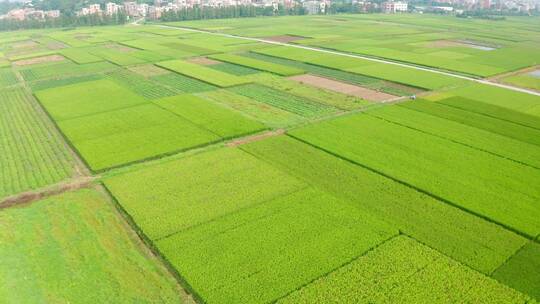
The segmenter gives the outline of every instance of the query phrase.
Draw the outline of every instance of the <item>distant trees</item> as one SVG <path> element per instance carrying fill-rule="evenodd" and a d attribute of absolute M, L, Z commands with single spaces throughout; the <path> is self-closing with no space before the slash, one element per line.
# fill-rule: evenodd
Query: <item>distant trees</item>
<path fill-rule="evenodd" d="M 181 21 L 188 20 L 211 19 L 238 18 L 244 17 L 267 16 L 301 15 L 305 15 L 306 13 L 305 9 L 301 6 L 295 6 L 292 8 L 286 8 L 280 4 L 276 10 L 272 7 L 257 7 L 250 5 L 241 5 L 239 6 L 217 7 L 200 7 L 196 6 L 192 8 L 187 8 L 176 11 L 169 11 L 163 13 L 160 19 L 162 21 Z"/>
<path fill-rule="evenodd" d="M 0 20 L 0 31 L 6 31 L 24 29 L 37 29 L 42 28 L 65 27 L 91 26 L 123 24 L 127 21 L 126 15 L 122 12 L 111 15 L 99 15 L 97 14 L 84 16 L 66 15 L 62 15 L 58 18 L 34 19 L 27 19 L 22 21 L 9 19 L 4 19 Z"/>
<path fill-rule="evenodd" d="M 472 18 L 492 20 L 504 20 L 507 18 L 504 16 L 529 16 L 533 15 L 538 16 L 538 11 L 525 12 L 517 10 L 518 9 L 512 10 L 507 10 L 485 9 L 477 9 L 475 10 L 468 10 L 456 15 L 456 17 L 461 18 Z"/>
<path fill-rule="evenodd" d="M 4 14 L 11 10 L 19 7 L 19 4 L 14 2 L 10 2 L 9 0 L 5 1 L 0 1 L 0 15 L 3 14 Z"/>
<path fill-rule="evenodd" d="M 328 14 L 350 13 L 359 13 L 361 12 L 359 7 L 357 3 L 352 3 L 352 1 L 332 1 L 327 11 Z"/>

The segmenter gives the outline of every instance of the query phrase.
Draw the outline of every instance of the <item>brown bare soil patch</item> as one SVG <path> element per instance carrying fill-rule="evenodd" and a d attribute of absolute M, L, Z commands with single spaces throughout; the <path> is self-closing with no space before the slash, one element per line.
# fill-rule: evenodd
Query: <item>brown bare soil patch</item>
<path fill-rule="evenodd" d="M 324 89 L 330 90 L 352 96 L 359 97 L 366 100 L 380 102 L 393 99 L 397 97 L 393 95 L 362 87 L 345 83 L 338 81 L 322 77 L 308 74 L 289 77 L 289 79 L 305 84 Z"/>
<path fill-rule="evenodd" d="M 106 48 L 116 50 L 120 52 L 126 53 L 130 53 L 136 50 L 134 49 L 123 45 L 115 44 L 109 44 L 105 45 Z"/>
<path fill-rule="evenodd" d="M 63 49 L 67 47 L 66 45 L 60 42 L 50 42 L 46 45 L 48 49 L 54 50 Z"/>
<path fill-rule="evenodd" d="M 263 38 L 266 40 L 284 43 L 287 43 L 296 41 L 301 40 L 306 38 L 300 36 L 284 35 L 279 35 L 277 36 L 272 36 Z"/>
<path fill-rule="evenodd" d="M 195 57 L 187 59 L 188 62 L 196 64 L 208 66 L 209 65 L 214 65 L 222 63 L 222 62 L 205 57 Z"/>
<path fill-rule="evenodd" d="M 22 49 L 35 48 L 39 46 L 40 45 L 36 42 L 32 40 L 26 40 L 28 41 L 23 41 L 12 44 L 12 48 L 15 49 Z"/>
<path fill-rule="evenodd" d="M 20 66 L 24 66 L 37 64 L 49 62 L 56 62 L 65 60 L 66 59 L 62 56 L 58 55 L 48 55 L 50 56 L 45 56 L 32 58 L 13 62 L 14 65 Z"/>
<path fill-rule="evenodd" d="M 162 75 L 171 73 L 169 71 L 156 66 L 151 64 L 145 64 L 147 65 L 142 65 L 130 67 L 128 69 L 138 74 L 146 77 L 150 77 Z"/>
<path fill-rule="evenodd" d="M 40 190 L 24 192 L 7 198 L 1 201 L 0 202 L 0 209 L 7 208 L 16 205 L 29 203 L 69 191 L 90 187 L 94 179 L 93 177 L 84 177 L 77 179 L 62 183 L 46 188 Z"/>
<path fill-rule="evenodd" d="M 261 134 L 254 135 L 234 140 L 225 144 L 229 147 L 233 147 L 244 144 L 252 142 L 261 140 L 269 137 L 281 135 L 285 133 L 285 129 L 277 129 L 279 130 L 272 131 L 268 131 Z"/>
<path fill-rule="evenodd" d="M 92 38 L 93 36 L 89 34 L 78 34 L 74 36 L 75 39 L 82 40 L 86 40 Z"/>

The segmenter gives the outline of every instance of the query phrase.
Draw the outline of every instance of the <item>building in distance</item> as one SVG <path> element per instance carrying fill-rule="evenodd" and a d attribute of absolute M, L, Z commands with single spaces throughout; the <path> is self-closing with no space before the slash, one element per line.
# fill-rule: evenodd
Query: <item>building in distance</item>
<path fill-rule="evenodd" d="M 382 5 L 382 11 L 385 13 L 390 13 L 407 12 L 408 10 L 408 3 L 403 1 L 387 1 L 389 2 L 384 2 Z"/>

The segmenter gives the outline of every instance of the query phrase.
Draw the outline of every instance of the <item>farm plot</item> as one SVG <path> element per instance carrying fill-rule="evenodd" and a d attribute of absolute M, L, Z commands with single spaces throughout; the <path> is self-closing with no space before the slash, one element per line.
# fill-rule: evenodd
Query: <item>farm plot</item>
<path fill-rule="evenodd" d="M 180 92 L 177 90 L 169 89 L 165 87 L 154 81 L 148 79 L 135 73 L 125 69 L 120 69 L 110 73 L 106 75 L 117 83 L 131 90 L 141 96 L 147 99 L 157 99 L 165 97 L 177 95 Z"/>
<path fill-rule="evenodd" d="M 16 84 L 18 81 L 15 75 L 11 69 L 12 68 L 1 68 L 0 71 L 0 88 L 2 88 L 10 86 Z"/>
<path fill-rule="evenodd" d="M 457 78 L 440 74 L 394 65 L 381 63 L 378 63 L 367 66 L 362 66 L 354 68 L 347 68 L 346 71 L 357 73 L 369 76 L 394 82 L 419 88 L 428 90 L 432 90 L 458 86 L 467 84 L 467 81 Z"/>
<path fill-rule="evenodd" d="M 224 148 L 105 179 L 105 184 L 139 226 L 155 243 L 164 256 L 168 259 L 203 300 L 209 303 L 258 303 L 269 302 L 282 296 L 328 271 L 361 254 L 378 243 L 396 234 L 397 230 L 353 207 L 348 203 L 316 190 L 306 188 L 305 184 L 258 159 L 235 148 Z M 181 179 L 173 178 L 182 172 L 190 172 L 190 178 Z"/>
<path fill-rule="evenodd" d="M 529 303 L 530 298 L 496 281 L 470 269 L 428 247 L 405 236 L 399 236 L 385 243 L 349 264 L 323 277 L 282 299 L 277 303 L 411 303 L 480 303 L 485 301 L 501 303 Z"/>
<path fill-rule="evenodd" d="M 259 70 L 269 72 L 283 76 L 290 76 L 304 73 L 304 71 L 297 68 L 264 61 L 242 56 L 237 55 L 233 54 L 217 54 L 209 56 L 210 58 L 239 65 L 245 66 Z"/>
<path fill-rule="evenodd" d="M 230 52 L 239 51 L 247 48 L 249 49 L 253 44 L 253 42 L 227 37 L 220 37 L 202 33 L 192 33 L 168 47 L 184 51 L 187 51 L 196 55 L 204 55 L 222 52 Z"/>
<path fill-rule="evenodd" d="M 139 64 L 145 63 L 147 61 L 136 57 L 131 53 L 135 50 L 124 47 L 129 50 L 125 50 L 104 46 L 99 46 L 95 47 L 89 49 L 90 54 L 100 57 L 104 60 L 108 61 L 117 65 L 123 66 Z"/>
<path fill-rule="evenodd" d="M 502 79 L 502 83 L 503 82 L 519 86 L 536 90 L 540 90 L 540 70 L 534 70 L 536 71 L 509 76 Z"/>
<path fill-rule="evenodd" d="M 73 77 L 56 79 L 56 78 L 42 80 L 40 81 L 27 82 L 27 85 L 31 88 L 33 92 L 54 88 L 66 86 L 84 82 L 96 81 L 104 78 L 105 76 L 102 74 L 92 74 L 88 75 L 78 76 Z"/>
<path fill-rule="evenodd" d="M 84 64 L 98 62 L 103 60 L 102 58 L 92 54 L 85 48 L 68 48 L 60 51 L 60 55 L 61 54 L 67 58 L 79 64 Z"/>
<path fill-rule="evenodd" d="M 176 72 L 211 84 L 222 87 L 228 87 L 247 83 L 250 82 L 240 77 L 221 72 L 207 67 L 179 60 L 173 60 L 169 61 L 161 62 L 157 63 L 157 65 L 162 67 Z"/>
<path fill-rule="evenodd" d="M 493 277 L 499 281 L 536 299 L 536 300 L 540 300 L 540 274 L 537 269 L 540 269 L 540 244 L 535 241 L 531 241 L 523 247 L 503 265 L 494 272 Z"/>
<path fill-rule="evenodd" d="M 142 64 L 144 65 L 140 65 L 129 67 L 128 69 L 133 72 L 139 75 L 146 77 L 151 77 L 169 74 L 173 73 L 169 71 L 158 67 L 152 64 Z"/>
<path fill-rule="evenodd" d="M 105 179 L 105 185 L 142 230 L 150 239 L 157 240 L 195 227 L 253 205 L 259 204 L 303 189 L 305 184 L 287 175 L 267 164 L 237 149 L 229 148 L 207 152 L 186 158 L 167 162 L 122 175 L 118 175 Z M 189 178 L 177 178 L 179 174 L 188 174 Z"/>
<path fill-rule="evenodd" d="M 198 94 L 200 97 L 208 99 L 241 112 L 257 121 L 264 123 L 267 127 L 277 128 L 284 127 L 306 121 L 306 118 L 284 110 L 262 103 L 256 101 L 241 95 L 239 95 L 224 89 L 221 89 Z"/>
<path fill-rule="evenodd" d="M 56 55 L 51 55 L 39 57 L 36 57 L 28 59 L 20 60 L 13 62 L 13 65 L 18 66 L 36 65 L 38 64 L 45 63 L 49 63 L 60 62 L 65 60 L 65 57 L 58 55 L 54 54 Z"/>
<path fill-rule="evenodd" d="M 337 112 L 337 109 L 328 105 L 315 102 L 307 99 L 265 86 L 257 84 L 247 84 L 249 85 L 238 86 L 230 88 L 232 92 L 281 109 L 305 117 L 313 117 L 320 116 Z"/>
<path fill-rule="evenodd" d="M 451 120 L 470 126 L 515 139 L 530 144 L 540 146 L 540 130 L 505 120 L 500 119 L 446 105 L 444 100 L 441 102 L 433 102 L 421 100 L 416 101 L 403 104 L 404 107 L 426 113 L 443 118 Z"/>
<path fill-rule="evenodd" d="M 82 156 L 93 171 L 100 171 L 110 168 L 191 148 L 219 140 L 218 136 L 200 128 L 192 123 L 152 104 L 143 104 L 122 109 L 74 118 L 58 122 L 59 127 Z"/>
<path fill-rule="evenodd" d="M 79 83 L 59 88 L 49 89 L 37 92 L 35 94 L 47 111 L 56 121 L 60 121 L 123 108 L 149 102 L 136 94 L 110 80 L 104 79 L 95 81 Z"/>
<path fill-rule="evenodd" d="M 260 131 L 266 128 L 263 124 L 227 109 L 212 102 L 193 95 L 186 94 L 157 100 L 153 103 L 171 112 L 181 116 L 198 126 L 220 136 L 222 138 L 229 138 L 241 136 Z"/>
<path fill-rule="evenodd" d="M 208 57 L 193 57 L 189 58 L 185 61 L 192 63 L 206 66 L 210 66 L 223 63 L 221 61 L 215 60 Z"/>
<path fill-rule="evenodd" d="M 289 79 L 296 81 L 300 83 L 310 85 L 316 87 L 334 91 L 352 96 L 355 96 L 366 100 L 379 102 L 389 100 L 396 98 L 396 96 L 392 95 L 382 92 L 378 92 L 373 90 L 360 87 L 317 76 L 306 74 L 307 75 L 302 75 L 290 77 Z"/>
<path fill-rule="evenodd" d="M 166 74 L 150 77 L 150 79 L 161 84 L 166 86 L 171 89 L 183 93 L 196 93 L 209 91 L 217 89 L 217 87 L 208 83 L 186 76 L 176 73 L 170 72 Z"/>
<path fill-rule="evenodd" d="M 475 76 L 485 77 L 505 72 L 506 68 L 496 67 L 480 63 L 475 63 L 468 60 L 470 57 L 466 49 L 464 52 L 454 51 L 450 48 L 446 51 L 431 50 L 428 48 L 419 48 L 420 53 L 416 53 L 395 49 L 387 49 L 379 47 L 368 47 L 358 46 L 358 41 L 351 41 L 351 43 L 347 43 L 333 47 L 329 45 L 330 48 L 339 50 L 363 54 L 376 57 L 388 58 L 394 61 L 406 62 L 410 62 L 417 65 L 421 65 L 433 68 L 452 71 Z M 460 50 L 466 48 L 457 48 L 454 50 Z"/>
<path fill-rule="evenodd" d="M 396 225 L 403 232 L 462 263 L 486 274 L 490 274 L 502 264 L 522 246 L 526 244 L 527 240 L 496 225 L 412 189 L 374 172 L 334 156 L 321 150 L 286 136 L 280 136 L 242 145 L 240 148 L 314 187 L 343 199 L 354 203 L 356 207 Z"/>
<path fill-rule="evenodd" d="M 114 70 L 118 67 L 108 62 L 101 62 L 79 65 L 72 62 L 67 62 L 65 63 L 59 63 L 52 65 L 51 64 L 37 67 L 27 67 L 19 71 L 26 81 L 36 81 L 54 78 L 56 79 L 73 77 L 108 72 Z"/>
<path fill-rule="evenodd" d="M 431 15 L 386 16 L 374 15 L 325 16 L 293 17 L 249 21 L 241 19 L 223 21 L 212 20 L 182 23 L 180 25 L 252 37 L 263 37 L 284 35 L 305 37 L 295 43 L 351 53 L 356 53 L 425 65 L 466 73 L 485 75 L 515 70 L 538 63 L 539 57 L 537 50 L 538 33 L 534 31 L 535 20 L 517 19 L 507 20 L 497 23 L 475 20 L 465 23 L 461 20 Z"/>
<path fill-rule="evenodd" d="M 9 303 L 27 303 L 80 302 L 82 298 L 91 302 L 108 302 L 123 303 L 132 301 L 182 303 L 183 301 L 175 281 L 157 259 L 141 249 L 142 244 L 121 218 L 106 196 L 94 189 L 85 189 L 48 198 L 23 207 L 6 209 L 0 212 L 0 244 L 0 254 L 2 258 L 0 265 L 0 298 Z"/>
<path fill-rule="evenodd" d="M 57 54 L 57 51 L 53 51 L 45 49 L 37 49 L 33 50 L 26 51 L 18 52 L 20 51 L 12 52 L 8 52 L 10 53 L 5 56 L 11 61 L 16 61 L 46 56 Z"/>
<path fill-rule="evenodd" d="M 436 136 L 456 142 L 509 159 L 532 166 L 540 170 L 540 146 L 527 143 L 518 140 L 464 124 L 407 108 L 405 103 L 366 111 L 370 115 L 401 125 L 405 126 Z"/>
<path fill-rule="evenodd" d="M 327 53 L 323 53 L 309 50 L 282 46 L 277 47 L 273 47 L 255 50 L 251 52 L 298 61 L 334 69 L 342 70 L 352 68 L 354 67 L 367 66 L 374 64 L 373 62 L 357 58 L 347 57 L 339 55 Z"/>
<path fill-rule="evenodd" d="M 140 59 L 148 63 L 151 63 L 161 61 L 168 60 L 176 58 L 176 56 L 172 56 L 168 54 L 163 54 L 158 52 L 142 50 L 136 50 L 130 55 L 136 58 Z"/>
<path fill-rule="evenodd" d="M 472 112 L 507 121 L 537 129 L 540 129 L 540 117 L 516 111 L 506 108 L 470 99 L 458 97 L 452 97 L 440 100 L 438 102 L 443 104 L 449 106 Z"/>
<path fill-rule="evenodd" d="M 177 50 L 181 52 L 185 52 L 191 55 L 192 56 L 199 56 L 212 54 L 218 52 L 215 50 L 204 47 L 206 46 L 189 45 L 190 41 L 191 40 L 187 39 L 185 40 L 176 40 L 173 42 L 163 43 L 162 45 L 168 48 L 176 51 Z"/>
<path fill-rule="evenodd" d="M 301 84 L 278 76 L 265 73 L 261 73 L 259 74 L 247 76 L 247 78 L 258 84 L 289 93 L 289 94 L 304 98 L 321 104 L 324 104 L 344 110 L 353 110 L 370 104 L 370 102 L 356 97 L 350 96 L 334 91 L 321 89 Z"/>
<path fill-rule="evenodd" d="M 540 190 L 535 185 L 540 178 L 540 171 L 499 157 L 434 136 L 381 120 L 364 114 L 360 114 L 332 120 L 292 131 L 292 135 L 319 147 L 419 189 L 452 204 L 494 221 L 530 237 L 540 234 L 540 223 L 536 220 L 540 215 L 537 201 L 540 196 Z"/>
<path fill-rule="evenodd" d="M 334 69 L 302 62 L 255 53 L 245 53 L 244 56 L 255 58 L 271 62 L 279 63 L 284 65 L 293 66 L 300 68 L 311 74 L 348 83 L 351 84 L 356 85 L 394 95 L 404 96 L 407 95 L 412 95 L 423 91 L 420 89 L 398 84 L 367 76 Z"/>
<path fill-rule="evenodd" d="M 159 249 L 182 274 L 190 284 L 207 303 L 269 303 L 287 294 L 356 257 L 385 240 L 397 234 L 397 230 L 379 220 L 364 213 L 347 203 L 322 192 L 310 189 L 305 189 L 234 213 L 174 235 L 156 242 Z"/>
<path fill-rule="evenodd" d="M 449 86 L 453 86 L 464 83 L 464 81 L 451 77 L 424 71 L 415 70 L 408 68 L 388 64 L 378 63 L 361 59 L 331 54 L 322 53 L 303 49 L 295 49 L 288 47 L 277 47 L 251 51 L 256 53 L 305 62 L 311 64 L 325 67 L 387 80 L 424 89 L 435 89 Z"/>
<path fill-rule="evenodd" d="M 537 116 L 540 116 L 540 112 L 534 112 L 540 105 L 540 97 L 532 95 L 487 85 L 479 84 L 472 84 L 444 92 L 452 96 L 457 96 L 505 108 L 520 112 L 522 112 Z"/>
<path fill-rule="evenodd" d="M 222 62 L 218 62 L 218 64 L 213 64 L 208 66 L 216 70 L 234 75 L 239 76 L 251 75 L 252 74 L 260 73 L 260 70 L 258 70 L 239 65 L 225 62 L 221 63 Z"/>
<path fill-rule="evenodd" d="M 54 130 L 53 126 L 48 122 L 46 117 L 39 109 L 30 95 L 21 89 L 2 89 L 0 95 L 0 198 L 24 191 L 30 190 L 60 182 L 75 174 L 75 165 L 71 154 L 59 135 Z"/>
<path fill-rule="evenodd" d="M 143 38 L 131 40 L 122 41 L 121 44 L 132 48 L 143 50 L 156 51 L 160 50 L 167 49 L 167 47 L 162 45 L 164 43 L 177 40 L 177 38 L 165 37 L 159 37 L 155 37 L 147 38 Z"/>

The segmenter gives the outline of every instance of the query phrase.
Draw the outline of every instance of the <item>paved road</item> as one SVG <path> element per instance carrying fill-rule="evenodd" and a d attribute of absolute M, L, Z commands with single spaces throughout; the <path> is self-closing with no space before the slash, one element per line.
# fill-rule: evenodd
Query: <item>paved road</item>
<path fill-rule="evenodd" d="M 182 30 L 203 33 L 219 36 L 253 41 L 263 43 L 283 46 L 302 49 L 319 52 L 332 54 L 347 57 L 355 58 L 403 67 L 439 74 L 483 84 L 502 88 L 528 94 L 538 96 L 540 96 L 540 92 L 504 84 L 493 82 L 488 80 L 475 78 L 453 73 L 415 65 L 391 61 L 383 59 L 369 57 L 361 55 L 346 53 L 313 47 L 274 41 L 258 38 L 248 37 L 230 34 L 209 31 L 184 27 L 158 24 L 152 24 L 155 26 L 167 28 L 181 29 Z"/>

